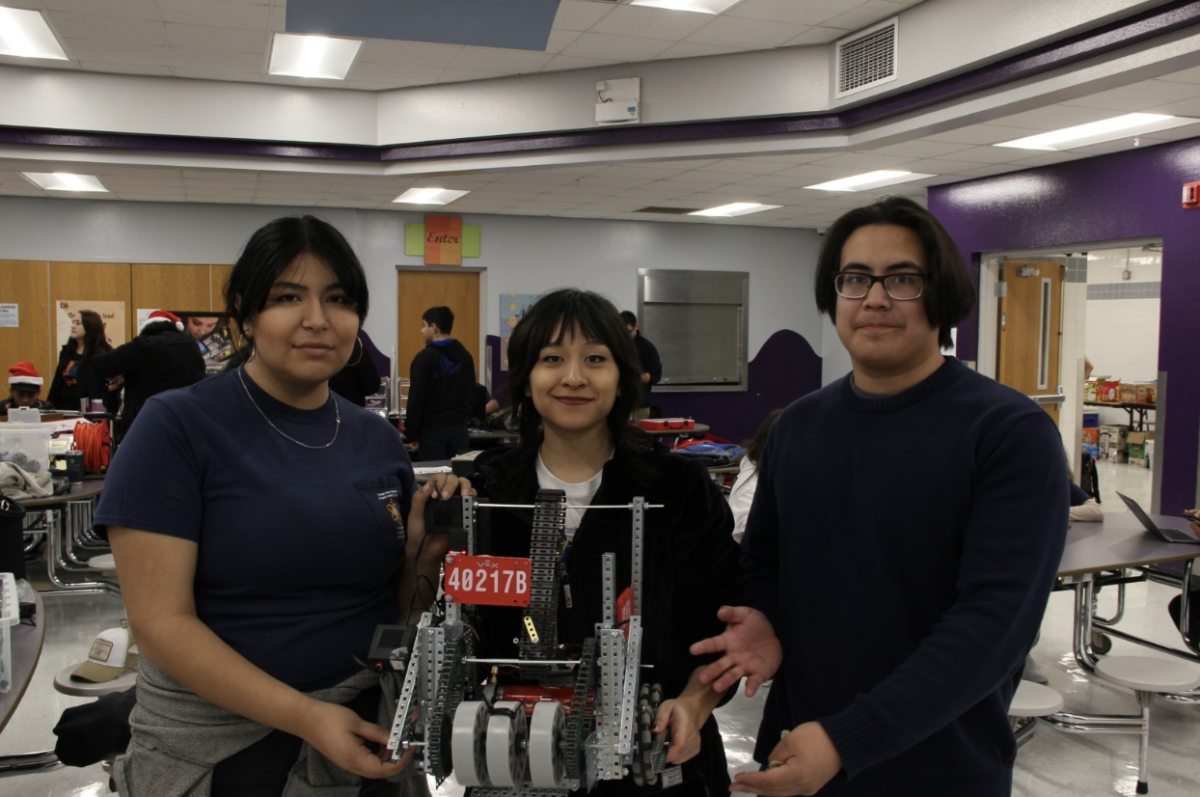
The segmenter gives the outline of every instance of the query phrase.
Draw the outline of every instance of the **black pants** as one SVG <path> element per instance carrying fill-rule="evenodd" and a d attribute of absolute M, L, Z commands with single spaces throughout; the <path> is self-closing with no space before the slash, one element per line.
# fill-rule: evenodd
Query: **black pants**
<path fill-rule="evenodd" d="M 258 742 L 217 764 L 213 772 L 212 797 L 279 797 L 282 793 L 289 773 L 297 761 L 302 743 L 300 738 L 278 730 L 274 730 Z M 381 696 L 380 689 L 376 687 L 365 691 L 345 706 L 373 724 L 378 718 L 378 707 Z M 364 780 L 359 793 L 361 797 L 391 797 L 400 793 L 401 786 L 383 780 Z"/>

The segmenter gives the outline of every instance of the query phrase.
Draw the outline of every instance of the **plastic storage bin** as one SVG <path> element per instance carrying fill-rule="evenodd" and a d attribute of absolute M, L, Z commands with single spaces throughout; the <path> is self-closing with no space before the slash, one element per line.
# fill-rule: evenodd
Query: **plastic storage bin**
<path fill-rule="evenodd" d="M 20 614 L 16 578 L 12 573 L 0 573 L 0 692 L 9 692 L 13 684 L 11 638 L 10 628 L 18 623 Z"/>
<path fill-rule="evenodd" d="M 49 447 L 52 434 L 52 430 L 39 424 L 0 423 L 0 461 L 9 461 L 30 473 L 45 473 L 49 471 Z"/>

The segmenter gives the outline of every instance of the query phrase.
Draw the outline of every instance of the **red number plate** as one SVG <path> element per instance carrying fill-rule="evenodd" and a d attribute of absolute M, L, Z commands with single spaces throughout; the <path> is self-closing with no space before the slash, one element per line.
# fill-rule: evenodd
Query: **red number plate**
<path fill-rule="evenodd" d="M 455 603 L 475 605 L 516 606 L 527 607 L 530 603 L 530 588 L 531 560 L 524 558 L 490 557 L 451 553 L 445 560 L 444 591 Z"/>

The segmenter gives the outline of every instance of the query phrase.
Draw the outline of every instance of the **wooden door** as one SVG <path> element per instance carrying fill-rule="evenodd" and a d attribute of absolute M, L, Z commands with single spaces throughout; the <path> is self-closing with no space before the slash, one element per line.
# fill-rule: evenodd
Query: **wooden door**
<path fill-rule="evenodd" d="M 421 334 L 422 314 L 432 306 L 448 306 L 454 314 L 454 326 L 451 333 L 471 354 L 475 362 L 477 380 L 482 367 L 480 357 L 480 301 L 479 297 L 480 275 L 478 271 L 455 270 L 442 271 L 402 269 L 398 271 L 398 336 L 396 372 L 400 377 L 408 378 L 412 360 L 425 345 Z"/>
<path fill-rule="evenodd" d="M 129 310 L 136 317 L 137 310 L 153 310 L 160 309 L 177 312 L 210 310 L 211 294 L 210 266 L 206 265 L 186 265 L 132 264 L 132 295 L 133 307 Z"/>
<path fill-rule="evenodd" d="M 1060 366 L 1061 357 L 1063 285 L 1066 265 L 1054 262 L 1006 259 L 1002 265 L 998 344 L 998 381 L 1032 397 L 1061 394 Z M 1057 424 L 1059 420 L 1059 406 L 1052 403 L 1041 403 Z"/>
<path fill-rule="evenodd" d="M 4 386 L 0 392 L 0 397 L 7 398 L 9 394 L 7 367 L 18 362 L 30 361 L 45 381 L 40 395 L 43 400 L 48 393 L 57 359 L 57 351 L 51 348 L 49 331 L 50 327 L 49 301 L 47 296 L 49 265 L 46 261 L 0 261 L 0 276 L 3 280 L 3 289 L 0 293 L 0 302 L 17 305 L 18 327 L 0 327 L 0 377 Z"/>

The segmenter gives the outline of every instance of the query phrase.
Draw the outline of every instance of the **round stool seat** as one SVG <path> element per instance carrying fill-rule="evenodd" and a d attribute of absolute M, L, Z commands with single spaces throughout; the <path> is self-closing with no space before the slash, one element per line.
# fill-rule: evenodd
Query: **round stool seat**
<path fill-rule="evenodd" d="M 63 694 L 86 697 L 99 697 L 109 693 L 123 691 L 136 685 L 137 670 L 127 669 L 114 679 L 106 682 L 97 683 L 71 678 L 72 673 L 80 665 L 76 663 L 68 666 L 57 673 L 54 680 L 54 689 Z"/>
<path fill-rule="evenodd" d="M 116 571 L 115 557 L 110 553 L 91 557 L 87 562 L 90 568 L 103 571 Z"/>
<path fill-rule="evenodd" d="M 1200 685 L 1200 666 L 1177 659 L 1156 658 L 1143 656 L 1116 656 L 1100 659 L 1095 668 L 1095 673 L 1107 681 L 1139 691 L 1162 693 L 1186 692 Z"/>
<path fill-rule="evenodd" d="M 1017 717 L 1036 717 L 1045 716 L 1056 713 L 1063 708 L 1064 702 L 1062 695 L 1052 688 L 1029 681 L 1022 680 L 1015 693 L 1008 714 Z"/>

